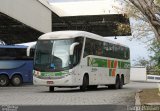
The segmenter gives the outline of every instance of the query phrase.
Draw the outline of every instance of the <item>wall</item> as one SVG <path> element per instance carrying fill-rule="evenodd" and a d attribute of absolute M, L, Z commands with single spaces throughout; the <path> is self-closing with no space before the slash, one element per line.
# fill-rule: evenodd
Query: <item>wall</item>
<path fill-rule="evenodd" d="M 130 76 L 130 80 L 133 81 L 146 81 L 146 68 L 144 67 L 132 67 L 131 69 Z"/>
<path fill-rule="evenodd" d="M 44 33 L 52 31 L 52 24 L 51 11 L 39 2 L 40 1 L 34 0 L 0 0 L 0 12 L 1 12 L 21 22 L 27 25 Z"/>

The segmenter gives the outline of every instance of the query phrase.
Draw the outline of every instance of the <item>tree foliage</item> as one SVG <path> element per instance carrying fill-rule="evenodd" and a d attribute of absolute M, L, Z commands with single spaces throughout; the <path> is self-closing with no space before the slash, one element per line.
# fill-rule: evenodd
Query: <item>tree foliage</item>
<path fill-rule="evenodd" d="M 134 62 L 134 66 L 142 66 L 146 67 L 150 66 L 150 61 L 145 59 L 144 57 L 142 58 L 143 57 L 138 57 L 135 61 L 134 59 L 135 64 Z"/>
<path fill-rule="evenodd" d="M 149 23 L 152 28 L 152 30 L 153 30 L 157 41 L 160 42 L 160 0 L 129 0 L 143 15 L 144 20 Z"/>
<path fill-rule="evenodd" d="M 149 51 L 153 52 L 153 54 L 154 55 L 150 56 L 151 60 L 152 61 L 156 64 L 154 65 L 160 68 L 160 43 L 156 41 L 153 41 L 149 49 Z"/>
<path fill-rule="evenodd" d="M 128 15 L 132 17 L 134 17 L 134 19 L 137 19 L 141 22 L 139 22 L 133 26 L 132 25 L 133 33 L 133 38 L 139 39 L 140 38 L 148 38 L 148 40 L 150 43 L 149 47 L 149 51 L 151 51 L 153 55 L 150 56 L 150 60 L 146 60 L 145 58 L 141 58 L 137 59 L 136 63 L 134 64 L 137 65 L 146 66 L 148 71 L 154 72 L 154 74 L 160 74 L 160 0 L 125 0 L 126 2 L 126 10 L 128 11 Z M 152 37 L 153 31 L 155 36 L 153 36 Z M 156 38 L 153 38 L 154 37 Z"/>

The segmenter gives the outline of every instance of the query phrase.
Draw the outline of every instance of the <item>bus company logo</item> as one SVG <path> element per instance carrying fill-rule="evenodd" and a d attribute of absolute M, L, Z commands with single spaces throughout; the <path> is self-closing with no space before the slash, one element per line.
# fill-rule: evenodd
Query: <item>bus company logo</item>
<path fill-rule="evenodd" d="M 93 58 L 88 57 L 88 66 L 98 67 L 98 64 L 96 64 L 96 60 Z"/>

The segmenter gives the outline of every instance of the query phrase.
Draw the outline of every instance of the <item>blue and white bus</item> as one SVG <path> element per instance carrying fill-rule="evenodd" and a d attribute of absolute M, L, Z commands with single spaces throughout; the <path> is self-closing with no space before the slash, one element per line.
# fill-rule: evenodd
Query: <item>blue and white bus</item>
<path fill-rule="evenodd" d="M 33 79 L 32 73 L 33 69 L 33 56 L 32 51 L 34 51 L 33 49 L 31 52 L 31 56 L 27 56 L 27 46 L 17 45 L 0 45 L 0 87 L 7 86 L 11 83 L 14 86 L 19 86 L 23 83 L 32 83 Z"/>

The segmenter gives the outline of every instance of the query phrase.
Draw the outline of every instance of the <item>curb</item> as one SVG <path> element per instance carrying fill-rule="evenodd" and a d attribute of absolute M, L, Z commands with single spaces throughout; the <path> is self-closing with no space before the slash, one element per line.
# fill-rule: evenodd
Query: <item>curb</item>
<path fill-rule="evenodd" d="M 136 93 L 135 98 L 135 105 L 141 105 L 140 98 L 139 97 L 139 93 L 143 91 L 142 90 L 138 90 Z"/>

